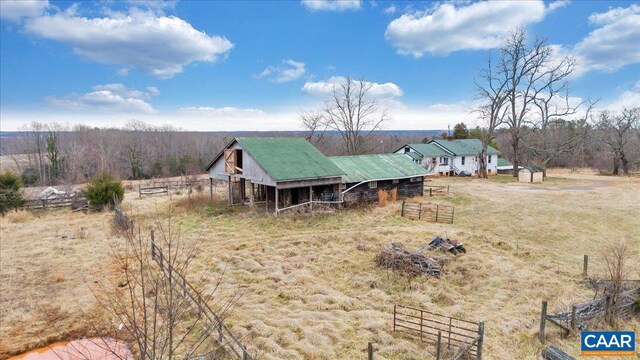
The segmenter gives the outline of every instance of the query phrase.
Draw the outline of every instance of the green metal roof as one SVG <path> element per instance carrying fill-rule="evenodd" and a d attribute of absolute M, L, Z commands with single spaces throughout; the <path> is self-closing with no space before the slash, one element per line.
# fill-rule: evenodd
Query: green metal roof
<path fill-rule="evenodd" d="M 306 140 L 302 138 L 237 138 L 236 140 L 275 181 L 284 181 L 315 178 L 339 177 L 345 173 L 339 168 L 323 154 Z"/>
<path fill-rule="evenodd" d="M 512 164 L 510 162 L 503 158 L 498 158 L 497 166 L 501 167 L 502 166 L 512 166 Z"/>
<path fill-rule="evenodd" d="M 432 140 L 430 144 L 436 143 L 440 145 L 450 151 L 456 155 L 475 155 L 481 152 L 482 148 L 482 142 L 477 139 L 467 139 L 445 140 L 439 140 Z M 488 145 L 487 152 L 488 155 L 495 155 L 500 153 L 498 150 Z"/>
<path fill-rule="evenodd" d="M 405 154 L 403 155 L 408 155 L 410 157 L 414 160 L 419 160 L 423 157 L 420 154 L 414 151 L 412 152 L 403 153 Z"/>
<path fill-rule="evenodd" d="M 433 144 L 415 143 L 417 144 L 408 144 L 405 146 L 409 146 L 419 153 L 425 157 L 433 157 L 448 156 L 452 155 L 441 148 Z"/>
<path fill-rule="evenodd" d="M 339 156 L 328 158 L 346 174 L 343 178 L 343 183 L 356 183 L 366 181 L 409 178 L 428 175 L 427 170 L 415 163 L 403 154 L 377 154 L 373 155 Z"/>

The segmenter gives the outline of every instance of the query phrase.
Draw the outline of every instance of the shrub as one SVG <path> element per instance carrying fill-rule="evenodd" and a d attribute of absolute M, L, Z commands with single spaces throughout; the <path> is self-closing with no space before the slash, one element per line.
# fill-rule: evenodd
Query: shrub
<path fill-rule="evenodd" d="M 23 200 L 20 190 L 21 186 L 21 181 L 19 176 L 7 171 L 0 175 L 0 214 L 4 214 L 7 210 L 18 208 L 22 206 Z"/>
<path fill-rule="evenodd" d="M 101 208 L 107 204 L 112 208 L 114 205 L 114 196 L 117 196 L 121 201 L 124 197 L 124 188 L 121 181 L 115 179 L 105 172 L 103 172 L 92 179 L 85 192 L 85 195 L 92 207 Z"/>
<path fill-rule="evenodd" d="M 32 166 L 28 166 L 30 167 L 25 168 L 22 173 L 21 176 L 22 184 L 25 186 L 33 186 L 37 185 L 40 180 L 40 173 L 37 167 Z"/>

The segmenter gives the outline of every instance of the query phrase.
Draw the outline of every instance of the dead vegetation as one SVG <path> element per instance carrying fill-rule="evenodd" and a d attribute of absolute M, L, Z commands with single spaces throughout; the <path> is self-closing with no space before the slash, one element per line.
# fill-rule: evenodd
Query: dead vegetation
<path fill-rule="evenodd" d="M 639 179 L 570 174 L 571 178 L 547 190 L 532 190 L 516 183 L 503 184 L 472 179 L 437 179 L 451 186 L 451 195 L 441 202 L 456 206 L 456 223 L 450 224 L 410 221 L 399 216 L 401 203 L 390 201 L 386 207 L 369 206 L 311 218 L 285 218 L 238 208 L 230 210 L 222 203 L 177 207 L 174 221 L 179 222 L 184 240 L 199 241 L 200 247 L 191 264 L 194 276 L 203 277 L 202 290 L 212 289 L 217 280 L 208 274 L 225 271 L 227 281 L 217 290 L 221 295 L 233 293 L 240 285 L 247 290 L 228 317 L 230 330 L 258 349 L 264 359 L 332 358 L 362 358 L 367 342 L 374 342 L 377 358 L 403 359 L 434 356 L 435 348 L 430 343 L 421 343 L 392 332 L 392 307 L 396 303 L 423 308 L 437 308 L 439 313 L 486 322 L 485 356 L 489 359 L 505 358 L 538 359 L 542 347 L 536 338 L 541 300 L 552 298 L 559 304 L 574 304 L 593 298 L 594 292 L 582 282 L 582 255 L 590 255 L 589 273 L 605 274 L 606 265 L 597 251 L 612 238 L 626 238 L 632 253 L 640 252 L 638 236 L 640 204 Z M 100 313 L 87 284 L 118 274 L 118 269 L 107 260 L 111 242 L 123 240 L 110 232 L 113 213 L 74 213 L 56 211 L 38 215 L 26 215 L 22 222 L 11 222 L 7 217 L 0 219 L 0 358 L 60 339 L 51 323 L 73 337 L 91 330 L 83 313 Z M 470 251 L 450 262 L 441 278 L 418 276 L 409 287 L 406 281 L 398 281 L 372 261 L 383 246 L 399 240 L 409 249 L 416 249 L 430 241 L 434 233 L 463 241 Z M 138 220 L 167 207 L 168 202 L 186 201 L 187 195 L 138 198 L 126 195 L 122 208 Z M 579 355 L 579 341 L 550 333 L 549 340 L 573 356 Z M 604 186 L 580 190 L 562 190 L 580 183 L 604 182 Z M 640 321 L 623 322 L 625 329 L 640 331 Z M 78 235 L 85 226 L 84 239 Z"/>
<path fill-rule="evenodd" d="M 377 255 L 375 260 L 376 264 L 382 268 L 396 271 L 406 277 L 410 281 L 417 276 L 424 275 L 438 277 L 442 274 L 444 265 L 447 263 L 446 259 L 439 258 L 439 259 L 426 256 L 420 252 L 412 252 L 407 250 L 402 244 L 397 243 L 393 243 L 389 246 L 382 247 L 381 253 Z"/>

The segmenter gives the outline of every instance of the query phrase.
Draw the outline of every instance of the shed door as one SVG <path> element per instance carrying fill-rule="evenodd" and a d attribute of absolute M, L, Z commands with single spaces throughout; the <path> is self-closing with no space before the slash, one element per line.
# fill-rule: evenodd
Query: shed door
<path fill-rule="evenodd" d="M 224 153 L 225 167 L 225 173 L 231 174 L 235 174 L 236 173 L 235 168 L 236 170 L 236 151 L 233 149 L 225 149 Z"/>

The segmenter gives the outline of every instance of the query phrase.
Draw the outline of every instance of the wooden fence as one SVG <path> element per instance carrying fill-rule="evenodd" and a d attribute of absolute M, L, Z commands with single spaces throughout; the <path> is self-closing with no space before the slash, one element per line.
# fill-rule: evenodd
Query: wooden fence
<path fill-rule="evenodd" d="M 42 210 L 60 208 L 69 207 L 75 210 L 84 209 L 88 209 L 88 203 L 87 199 L 83 196 L 71 196 L 67 197 L 63 197 L 47 199 L 28 199 L 23 202 L 23 207 L 28 210 Z"/>
<path fill-rule="evenodd" d="M 401 212 L 401 216 L 414 220 L 427 219 L 428 221 L 452 224 L 454 219 L 454 206 L 415 202 L 407 202 L 403 200 Z"/>
<path fill-rule="evenodd" d="M 164 185 L 165 186 L 156 186 L 142 187 L 142 185 L 138 185 L 139 195 L 140 198 L 143 195 L 166 194 L 168 194 L 169 190 L 168 186 Z"/>
<path fill-rule="evenodd" d="M 420 339 L 420 341 L 433 341 L 437 343 L 436 356 L 439 360 L 442 347 L 446 346 L 449 350 L 452 346 L 458 349 L 454 354 L 453 359 L 461 359 L 464 357 L 472 357 L 478 359 L 482 359 L 482 350 L 484 339 L 484 324 L 482 321 L 478 322 L 474 322 L 439 314 L 425 310 L 396 304 L 393 311 L 393 332 L 397 331 L 407 333 Z"/>
<path fill-rule="evenodd" d="M 159 265 L 162 270 L 170 277 L 172 286 L 179 295 L 183 296 L 199 315 L 204 316 L 209 325 L 209 329 L 215 329 L 217 340 L 221 347 L 230 357 L 242 360 L 253 360 L 247 349 L 231 332 L 224 324 L 221 317 L 211 309 L 199 292 L 188 282 L 184 276 L 174 269 L 164 256 L 161 249 L 155 244 L 153 230 L 151 236 L 152 240 L 151 245 L 151 253 L 152 257 Z"/>
<path fill-rule="evenodd" d="M 640 287 L 622 292 L 618 295 L 618 301 L 616 305 L 612 304 L 609 296 L 606 296 L 585 302 L 572 305 L 570 310 L 553 314 L 548 314 L 548 301 L 542 301 L 541 315 L 540 320 L 540 327 L 538 336 L 541 343 L 545 343 L 545 339 L 546 323 L 548 322 L 562 329 L 565 335 L 572 333 L 577 333 L 581 330 L 587 327 L 587 322 L 603 318 L 606 319 L 614 314 L 621 314 L 633 312 L 636 306 L 637 299 L 640 294 Z"/>
<path fill-rule="evenodd" d="M 430 186 L 425 184 L 424 189 L 424 193 L 426 197 L 427 193 L 430 197 L 449 194 L 449 185 L 443 186 Z"/>

